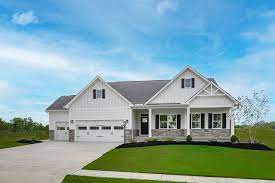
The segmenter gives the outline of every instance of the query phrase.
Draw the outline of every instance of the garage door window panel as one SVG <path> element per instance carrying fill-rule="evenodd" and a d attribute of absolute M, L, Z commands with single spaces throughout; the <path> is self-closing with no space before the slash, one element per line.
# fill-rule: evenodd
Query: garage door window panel
<path fill-rule="evenodd" d="M 123 126 L 114 126 L 114 130 L 123 130 Z"/>
<path fill-rule="evenodd" d="M 111 126 L 102 126 L 102 130 L 111 130 Z"/>
<path fill-rule="evenodd" d="M 79 125 L 78 130 L 87 130 L 87 127 L 85 126 L 80 126 Z"/>
<path fill-rule="evenodd" d="M 90 130 L 99 130 L 99 127 L 97 126 L 92 126 L 91 125 Z"/>

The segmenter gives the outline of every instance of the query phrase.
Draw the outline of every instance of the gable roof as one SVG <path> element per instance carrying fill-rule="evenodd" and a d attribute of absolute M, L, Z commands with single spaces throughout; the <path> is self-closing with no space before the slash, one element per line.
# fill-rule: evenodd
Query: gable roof
<path fill-rule="evenodd" d="M 161 93 L 169 86 L 181 75 L 187 70 L 189 69 L 190 70 L 204 80 L 208 83 L 211 82 L 211 81 L 202 75 L 197 71 L 188 65 L 186 67 L 175 76 L 162 88 L 154 95 L 147 101 L 144 103 L 147 104 L 153 100 L 155 98 Z"/>
<path fill-rule="evenodd" d="M 68 104 L 76 95 L 70 95 L 68 96 L 62 96 L 60 97 L 49 106 L 46 110 L 46 111 L 55 110 L 67 110 L 67 109 L 63 107 Z"/>
<path fill-rule="evenodd" d="M 115 93 L 118 95 L 130 105 L 132 105 L 132 103 L 117 91 L 113 88 L 99 76 L 97 76 L 87 85 L 86 86 L 86 87 L 81 90 L 71 101 L 68 101 L 70 102 L 63 107 L 65 108 L 69 108 L 69 104 L 70 105 L 78 98 L 91 86 L 98 80 L 105 84 L 108 87 Z"/>
<path fill-rule="evenodd" d="M 115 90 L 128 100 L 133 104 L 143 104 L 153 96 L 171 80 L 149 80 L 147 81 L 126 81 L 112 82 L 108 82 L 109 85 Z M 63 96 L 59 97 L 56 101 L 47 108 L 46 111 L 55 110 L 68 110 L 64 107 L 77 95 L 71 95 L 67 96 Z M 208 78 L 208 80 L 213 82 L 213 83 L 217 84 L 214 78 Z"/>

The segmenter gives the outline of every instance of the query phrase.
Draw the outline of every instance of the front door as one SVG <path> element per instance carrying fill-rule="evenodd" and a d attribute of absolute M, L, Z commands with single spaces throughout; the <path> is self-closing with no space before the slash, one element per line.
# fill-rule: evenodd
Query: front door
<path fill-rule="evenodd" d="M 148 135 L 148 114 L 141 114 L 141 135 Z"/>

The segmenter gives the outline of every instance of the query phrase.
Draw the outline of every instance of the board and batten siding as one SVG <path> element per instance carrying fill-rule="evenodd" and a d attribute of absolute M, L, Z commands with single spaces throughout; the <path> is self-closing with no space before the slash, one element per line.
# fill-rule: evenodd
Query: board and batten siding
<path fill-rule="evenodd" d="M 49 130 L 55 130 L 55 123 L 58 122 L 69 122 L 69 112 L 67 111 L 51 111 L 47 114 L 49 114 Z"/>
<path fill-rule="evenodd" d="M 208 113 L 213 113 L 211 114 L 218 113 L 226 113 L 227 118 L 226 119 L 226 129 L 230 129 L 230 116 L 229 114 L 230 108 L 207 108 L 209 109 L 203 108 L 191 108 L 190 111 L 191 115 L 193 113 L 200 113 L 198 114 L 204 113 L 205 115 L 205 129 L 208 129 Z"/>
<path fill-rule="evenodd" d="M 189 69 L 188 69 L 184 72 L 172 83 L 154 98 L 150 103 L 150 104 L 159 103 L 184 103 L 190 98 L 203 87 L 207 84 L 207 81 L 206 81 Z M 181 88 L 181 79 L 183 79 L 184 78 L 195 78 L 195 87 L 193 88 Z"/>
<path fill-rule="evenodd" d="M 83 93 L 72 103 L 70 107 L 71 109 L 76 108 L 108 108 L 125 107 L 129 107 L 129 103 L 111 89 L 104 83 L 98 79 Z M 105 89 L 105 99 L 100 98 L 94 99 L 93 98 L 93 89 L 97 89 L 102 90 L 100 89 Z"/>

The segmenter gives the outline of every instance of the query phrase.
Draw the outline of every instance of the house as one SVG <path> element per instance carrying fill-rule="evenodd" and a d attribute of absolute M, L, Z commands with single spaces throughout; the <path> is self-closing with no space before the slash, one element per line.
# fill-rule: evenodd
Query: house
<path fill-rule="evenodd" d="M 46 110 L 49 115 L 49 129 L 50 139 L 55 140 L 83 141 L 122 142 L 125 137 L 128 141 L 150 137 L 172 137 L 181 139 L 185 139 L 186 135 L 191 135 L 194 140 L 229 140 L 230 136 L 234 134 L 234 122 L 231 116 L 231 108 L 238 103 L 232 96 L 219 86 L 213 78 L 207 78 L 189 66 L 187 66 L 171 80 L 128 81 L 114 82 L 107 82 L 97 75 L 89 84 L 76 95 L 64 96 L 59 97 L 54 103 L 49 106 Z M 124 131 L 123 123 L 126 123 L 125 132 Z"/>

